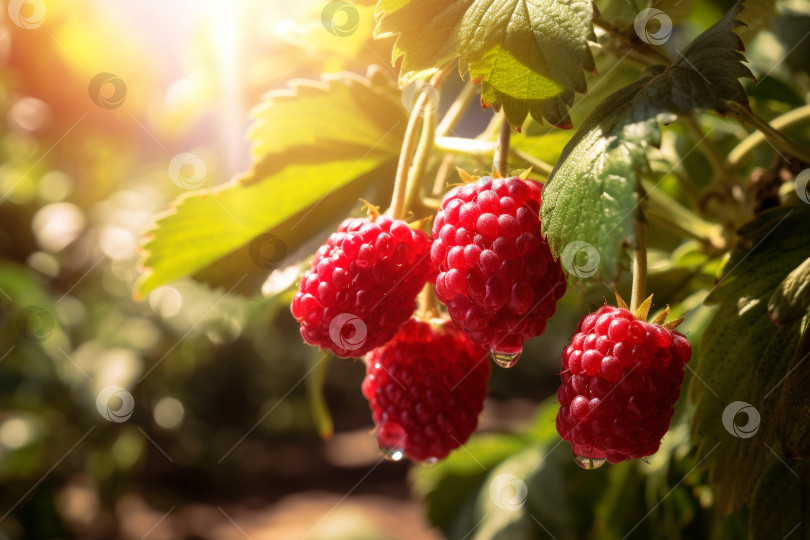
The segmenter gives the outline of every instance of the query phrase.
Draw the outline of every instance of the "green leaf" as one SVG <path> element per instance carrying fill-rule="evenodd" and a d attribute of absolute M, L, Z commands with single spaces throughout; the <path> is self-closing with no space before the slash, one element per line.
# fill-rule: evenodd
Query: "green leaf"
<path fill-rule="evenodd" d="M 777 434 L 784 452 L 787 457 L 794 459 L 805 459 L 810 458 L 810 362 L 806 362 L 810 356 L 810 317 L 805 317 L 801 340 L 794 355 L 783 382 L 784 388 L 780 391 L 777 416 Z"/>
<path fill-rule="evenodd" d="M 741 241 L 727 262 L 718 284 L 706 299 L 706 303 L 720 303 L 702 339 L 696 357 L 696 376 L 690 384 L 689 398 L 696 405 L 692 425 L 693 439 L 697 447 L 696 459 L 706 461 L 719 515 L 724 516 L 744 504 L 755 485 L 765 459 L 779 436 L 784 448 L 787 440 L 801 447 L 805 436 L 798 422 L 785 422 L 779 427 L 778 417 L 792 419 L 798 411 L 810 411 L 810 403 L 805 391 L 790 384 L 785 380 L 807 381 L 790 372 L 796 364 L 795 354 L 801 339 L 803 322 L 776 328 L 768 317 L 767 301 L 784 278 L 810 255 L 810 247 L 806 240 L 810 234 L 810 209 L 803 207 L 781 207 L 768 212 L 738 231 Z M 742 406 L 734 402 L 751 405 L 761 421 L 757 429 L 742 431 L 734 427 L 746 425 L 746 414 L 734 415 Z M 738 420 L 735 424 L 729 423 L 729 414 Z"/>
<path fill-rule="evenodd" d="M 659 120 L 672 121 L 675 115 L 686 115 L 697 109 L 712 109 L 726 113 L 728 100 L 747 106 L 747 97 L 737 78 L 751 76 L 750 71 L 740 62 L 744 58 L 737 50 L 743 45 L 733 31 L 737 24 L 734 18 L 738 10 L 736 6 L 717 23 L 695 39 L 669 68 L 658 67 L 650 70 L 644 78 L 619 90 L 604 100 L 586 120 L 566 147 L 544 188 L 541 219 L 543 228 L 555 257 L 561 256 L 565 248 L 575 242 L 584 242 L 598 248 L 599 256 L 598 275 L 607 282 L 617 279 L 624 256 L 623 243 L 634 239 L 633 222 L 638 211 L 640 176 L 648 172 L 647 152 L 651 146 L 658 146 L 660 142 Z"/>
<path fill-rule="evenodd" d="M 383 73 L 375 70 L 366 79 L 347 73 L 325 76 L 323 82 L 307 80 L 290 80 L 290 89 L 271 92 L 253 112 L 255 120 L 248 134 L 253 144 L 252 153 L 256 162 L 282 159 L 288 162 L 303 160 L 322 162 L 349 156 L 387 157 L 399 153 L 406 120 L 400 94 Z M 401 136 L 383 136 L 391 131 Z"/>
<path fill-rule="evenodd" d="M 777 538 L 788 538 L 805 539 L 810 538 L 810 526 L 807 522 L 807 517 L 810 513 L 810 465 L 805 462 L 790 462 L 786 464 L 773 457 L 770 461 L 753 493 L 751 503 L 752 510 L 749 515 L 749 539 L 754 540 L 763 540 Z"/>
<path fill-rule="evenodd" d="M 807 313 L 810 308 L 810 257 L 791 272 L 780 284 L 770 299 L 768 305 L 769 314 L 773 322 L 778 325 L 783 325 L 793 323 Z"/>
<path fill-rule="evenodd" d="M 474 527 L 471 507 L 490 469 L 511 456 L 525 449 L 528 443 L 526 438 L 514 435 L 498 434 L 477 434 L 472 436 L 462 449 L 456 450 L 444 460 L 432 466 L 412 468 L 411 475 L 414 490 L 424 499 L 430 523 L 440 528 L 449 537 L 461 537 Z M 459 534 L 453 535 L 456 530 Z"/>
<path fill-rule="evenodd" d="M 309 404 L 319 435 L 323 440 L 327 440 L 331 439 L 334 433 L 334 427 L 332 418 L 324 394 L 324 386 L 330 360 L 331 356 L 320 351 L 314 352 L 310 357 L 309 368 L 306 379 L 306 386 Z"/>
<path fill-rule="evenodd" d="M 256 291 L 270 271 L 279 265 L 303 243 L 333 224 L 334 217 L 347 215 L 371 186 L 379 186 L 379 199 L 388 198 L 393 182 L 385 179 L 392 178 L 407 119 L 398 91 L 381 72 L 372 72 L 368 79 L 351 74 L 326 75 L 323 81 L 295 81 L 289 90 L 270 92 L 256 112 L 256 121 L 251 131 L 255 164 L 250 172 L 224 185 L 183 195 L 159 218 L 144 245 L 143 274 L 136 285 L 136 295 L 142 296 L 159 286 L 181 277 L 190 275 L 209 284 L 225 286 L 228 290 L 251 294 Z"/>
<path fill-rule="evenodd" d="M 529 426 L 518 434 L 497 434 L 489 433 L 473 435 L 463 447 L 454 451 L 444 460 L 432 466 L 411 469 L 411 478 L 414 489 L 425 501 L 429 522 L 441 529 L 448 538 L 462 538 L 474 529 L 477 521 L 473 516 L 478 494 L 491 471 L 504 461 L 538 444 L 543 445 L 558 440 L 554 423 L 558 407 L 552 400 L 539 405 L 535 417 Z"/>
<path fill-rule="evenodd" d="M 462 76 L 469 72 L 471 78 L 482 82 L 482 102 L 497 108 L 502 107 L 511 125 L 520 127 L 528 113 L 539 122 L 543 118 L 554 124 L 571 127 L 566 108 L 573 103 L 574 92 L 584 93 L 587 89 L 583 69 L 594 71 L 594 62 L 587 41 L 595 39 L 591 22 L 593 10 L 591 2 L 580 1 L 566 2 L 551 0 L 534 1 L 522 0 L 380 0 L 377 5 L 378 25 L 375 31 L 376 38 L 398 35 L 393 54 L 394 63 L 404 54 L 399 83 L 403 85 L 440 69 L 457 58 Z"/>

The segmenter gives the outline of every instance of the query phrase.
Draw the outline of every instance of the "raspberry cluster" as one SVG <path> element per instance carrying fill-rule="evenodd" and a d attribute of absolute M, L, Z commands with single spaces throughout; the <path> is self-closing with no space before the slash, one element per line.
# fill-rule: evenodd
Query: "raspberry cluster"
<path fill-rule="evenodd" d="M 554 314 L 557 300 L 565 293 L 566 281 L 560 263 L 554 260 L 547 243 L 542 236 L 538 215 L 541 198 L 541 184 L 517 177 L 506 179 L 482 177 L 477 182 L 454 188 L 445 195 L 433 226 L 434 241 L 431 248 L 431 259 L 440 272 L 436 281 L 436 293 L 439 300 L 446 304 L 451 318 L 478 344 L 506 358 L 507 367 L 515 361 L 525 341 L 544 332 L 547 320 Z"/>
<path fill-rule="evenodd" d="M 490 369 L 486 354 L 488 350 L 497 364 L 508 367 L 514 364 L 526 340 L 542 334 L 566 288 L 566 277 L 543 237 L 538 217 L 542 185 L 516 176 L 508 179 L 485 177 L 448 191 L 433 224 L 433 238 L 403 222 L 371 210 L 371 218 L 347 219 L 316 253 L 291 304 L 305 342 L 331 350 L 339 356 L 366 357 L 367 371 L 361 390 L 369 401 L 380 447 L 390 459 L 439 460 L 466 441 L 474 430 L 484 402 Z M 675 330 L 676 322 L 661 326 L 666 312 L 649 324 L 645 322 L 651 298 L 633 315 L 618 298 L 620 307 L 604 306 L 583 318 L 563 354 L 557 428 L 562 438 L 571 442 L 576 459 L 585 469 L 656 453 L 670 424 L 692 347 L 684 336 Z M 413 317 L 417 295 L 428 282 L 435 282 L 436 297 L 447 306 L 451 320 L 437 326 Z"/>
<path fill-rule="evenodd" d="M 439 327 L 411 318 L 391 341 L 370 353 L 367 358 L 367 373 L 362 385 L 362 393 L 368 399 L 377 431 L 378 444 L 388 458 L 396 460 L 406 456 L 413 461 L 432 461 L 442 459 L 451 451 L 465 442 L 476 428 L 478 416 L 482 410 L 490 368 L 485 351 L 476 345 L 450 321 Z"/>
<path fill-rule="evenodd" d="M 301 279 L 300 289 L 294 296 L 291 307 L 293 315 L 300 324 L 301 334 L 307 343 L 329 349 L 340 357 L 362 357 L 368 352 L 388 342 L 400 326 L 410 318 L 414 311 L 416 297 L 424 285 L 435 273 L 429 258 L 430 240 L 424 232 L 412 229 L 407 223 L 382 215 L 373 220 L 366 218 L 346 219 L 319 250 Z"/>
<path fill-rule="evenodd" d="M 607 460 L 610 464 L 651 455 L 658 450 L 662 438 L 669 428 L 684 376 L 684 365 L 691 359 L 691 347 L 685 336 L 658 324 L 651 324 L 637 319 L 626 309 L 605 305 L 582 319 L 570 344 L 562 354 L 562 383 L 558 392 L 560 407 L 556 421 L 557 429 L 562 438 L 571 442 L 576 460 L 586 468 L 597 466 Z"/>

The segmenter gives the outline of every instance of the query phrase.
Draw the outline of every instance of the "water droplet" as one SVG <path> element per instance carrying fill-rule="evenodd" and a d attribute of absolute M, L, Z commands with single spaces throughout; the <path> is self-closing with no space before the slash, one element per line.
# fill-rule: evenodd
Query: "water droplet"
<path fill-rule="evenodd" d="M 439 459 L 435 457 L 431 457 L 424 461 L 424 464 L 428 465 L 432 465 L 437 463 L 439 460 Z"/>
<path fill-rule="evenodd" d="M 404 449 L 400 448 L 385 448 L 381 446 L 380 448 L 381 454 L 384 458 L 389 461 L 396 462 L 401 461 L 405 457 L 405 453 Z"/>
<path fill-rule="evenodd" d="M 587 470 L 591 470 L 596 469 L 602 466 L 606 463 L 606 457 L 598 457 L 579 455 L 574 452 L 573 455 L 574 461 L 582 468 Z"/>
<path fill-rule="evenodd" d="M 522 348 L 521 350 L 510 352 L 493 350 L 490 352 L 490 356 L 497 365 L 503 368 L 511 368 L 516 364 L 522 353 Z"/>

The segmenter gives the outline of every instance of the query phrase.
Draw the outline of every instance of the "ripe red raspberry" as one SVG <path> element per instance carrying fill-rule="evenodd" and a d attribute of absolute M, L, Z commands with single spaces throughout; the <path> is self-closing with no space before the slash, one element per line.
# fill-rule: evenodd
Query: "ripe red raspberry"
<path fill-rule="evenodd" d="M 516 177 L 505 179 L 482 177 L 477 182 L 454 188 L 445 195 L 433 226 L 434 241 L 431 250 L 432 261 L 440 270 L 436 283 L 437 298 L 446 304 L 453 320 L 479 344 L 492 352 L 496 362 L 508 368 L 515 363 L 525 341 L 543 333 L 548 319 L 554 314 L 557 300 L 565 293 L 566 281 L 560 263 L 554 260 L 547 243 L 542 236 L 538 215 L 542 186 L 537 182 Z"/>
<path fill-rule="evenodd" d="M 383 215 L 373 221 L 367 218 L 346 219 L 319 250 L 301 280 L 300 289 L 293 298 L 291 308 L 293 315 L 300 323 L 301 334 L 307 343 L 330 349 L 337 355 L 343 357 L 359 357 L 390 340 L 399 328 L 414 313 L 416 296 L 435 271 L 429 259 L 430 240 L 424 232 L 411 229 L 405 222 Z"/>
<path fill-rule="evenodd" d="M 363 394 L 368 399 L 377 431 L 378 444 L 388 459 L 397 460 L 405 456 L 414 461 L 434 461 L 444 458 L 450 451 L 465 443 L 476 427 L 478 418 L 483 407 L 490 370 L 486 352 L 475 344 L 450 321 L 438 327 L 416 319 L 412 319 L 404 325 L 393 339 L 385 345 L 371 352 L 367 358 L 367 373 L 362 385 Z"/>
<path fill-rule="evenodd" d="M 610 464 L 651 455 L 658 450 L 662 438 L 669 428 L 684 376 L 683 367 L 691 359 L 691 346 L 683 334 L 660 325 L 637 320 L 629 310 L 605 305 L 582 319 L 570 344 L 562 354 L 562 383 L 557 394 L 561 406 L 556 419 L 557 429 L 562 438 L 570 442 L 577 462 L 585 468 L 596 468 L 607 460 Z"/>

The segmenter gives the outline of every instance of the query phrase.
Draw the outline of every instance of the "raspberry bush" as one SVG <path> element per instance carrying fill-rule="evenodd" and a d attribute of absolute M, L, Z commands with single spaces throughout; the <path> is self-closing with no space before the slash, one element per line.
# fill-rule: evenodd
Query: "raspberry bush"
<path fill-rule="evenodd" d="M 427 501 L 429 519 L 449 536 L 485 538 L 582 537 L 732 537 L 746 530 L 750 538 L 788 537 L 806 522 L 803 505 L 810 482 L 806 360 L 810 344 L 810 193 L 809 83 L 796 31 L 774 32 L 760 2 L 738 2 L 723 15 L 713 1 L 700 10 L 672 10 L 659 2 L 642 9 L 620 2 L 529 2 L 378 0 L 376 7 L 329 3 L 357 15 L 377 40 L 368 44 L 325 14 L 319 24 L 344 44 L 341 72 L 269 93 L 255 113 L 253 167 L 223 189 L 186 196 L 146 240 L 138 295 L 185 274 L 241 293 L 264 281 L 264 293 L 288 303 L 303 341 L 327 355 L 358 358 L 366 367 L 365 380 L 351 385 L 369 401 L 377 442 L 387 456 L 437 464 L 413 469 L 413 487 Z M 332 428 L 321 387 L 328 378 L 320 362 L 306 373 L 318 427 L 327 438 Z M 382 46 L 400 71 L 397 80 L 375 67 L 358 76 L 379 52 Z M 534 424 L 500 411 L 531 400 L 540 403 Z M 797 6 L 779 3 L 779 24 L 798 23 Z M 371 208 L 363 218 L 360 196 L 382 206 Z M 189 219 L 213 224 L 189 230 Z M 785 54 L 768 49 L 779 39 Z M 221 209 L 241 220 L 225 221 Z M 486 433 L 474 433 L 482 417 Z"/>

